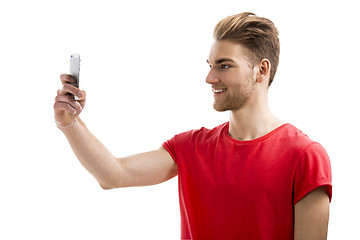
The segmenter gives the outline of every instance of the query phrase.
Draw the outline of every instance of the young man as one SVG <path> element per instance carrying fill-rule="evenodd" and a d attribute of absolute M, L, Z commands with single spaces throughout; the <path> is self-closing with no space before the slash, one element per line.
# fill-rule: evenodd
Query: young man
<path fill-rule="evenodd" d="M 211 85 L 214 93 L 214 108 L 218 111 L 231 111 L 230 121 L 210 130 L 203 128 L 182 133 L 165 142 L 160 149 L 123 158 L 115 158 L 90 132 L 78 116 L 84 107 L 86 98 L 85 92 L 74 87 L 70 84 L 73 80 L 70 75 L 60 75 L 63 86 L 58 92 L 54 106 L 56 122 L 67 138 L 80 162 L 98 181 L 104 189 L 158 184 L 178 175 L 181 218 L 181 239 L 235 239 L 318 240 L 326 239 L 329 214 L 329 203 L 332 195 L 330 162 L 326 152 L 320 144 L 313 141 L 292 125 L 283 123 L 270 112 L 268 105 L 268 89 L 275 75 L 279 57 L 279 49 L 278 31 L 270 20 L 259 17 L 251 13 L 243 13 L 222 19 L 217 25 L 214 32 L 215 40 L 207 60 L 210 70 L 205 82 Z M 69 93 L 81 98 L 77 102 Z"/>

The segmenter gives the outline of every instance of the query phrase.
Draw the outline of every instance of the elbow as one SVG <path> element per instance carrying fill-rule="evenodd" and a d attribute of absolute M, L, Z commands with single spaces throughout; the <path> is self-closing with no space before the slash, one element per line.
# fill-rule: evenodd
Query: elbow
<path fill-rule="evenodd" d="M 99 182 L 100 187 L 104 190 L 112 190 L 110 189 L 119 188 L 115 186 L 115 185 L 107 183 L 101 182 Z"/>
<path fill-rule="evenodd" d="M 124 185 L 120 184 L 117 182 L 100 182 L 99 180 L 99 183 L 100 187 L 104 190 L 109 190 L 119 188 L 121 188 L 126 187 Z"/>
<path fill-rule="evenodd" d="M 104 190 L 110 190 L 114 188 L 106 185 L 100 184 L 100 187 Z"/>

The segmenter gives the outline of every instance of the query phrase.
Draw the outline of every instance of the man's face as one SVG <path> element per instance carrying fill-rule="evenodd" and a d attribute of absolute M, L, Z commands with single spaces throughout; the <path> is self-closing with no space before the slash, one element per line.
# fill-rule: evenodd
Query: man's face
<path fill-rule="evenodd" d="M 256 74 L 248 60 L 246 59 L 245 54 L 246 49 L 242 45 L 226 40 L 222 40 L 220 41 L 215 41 L 211 48 L 208 60 L 207 61 L 211 69 L 206 79 L 206 82 L 212 85 L 212 89 L 214 93 L 214 101 L 213 105 L 215 110 L 220 111 L 233 110 L 237 110 L 243 107 L 250 99 L 255 89 L 256 79 Z"/>

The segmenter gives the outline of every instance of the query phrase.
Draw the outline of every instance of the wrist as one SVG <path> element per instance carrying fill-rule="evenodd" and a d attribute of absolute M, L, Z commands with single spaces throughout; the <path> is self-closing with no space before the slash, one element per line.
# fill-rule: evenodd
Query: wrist
<path fill-rule="evenodd" d="M 62 130 L 66 129 L 70 127 L 76 123 L 77 123 L 78 118 L 75 118 L 73 121 L 65 125 L 61 124 L 63 123 L 57 122 L 55 119 L 55 122 L 57 126 L 60 130 Z"/>

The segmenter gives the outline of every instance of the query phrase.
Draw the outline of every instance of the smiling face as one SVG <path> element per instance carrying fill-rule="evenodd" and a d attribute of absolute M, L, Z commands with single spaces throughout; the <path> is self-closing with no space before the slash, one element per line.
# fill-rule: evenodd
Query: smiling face
<path fill-rule="evenodd" d="M 256 81 L 256 72 L 253 67 L 247 59 L 245 54 L 247 49 L 237 43 L 232 42 L 228 40 L 222 40 L 220 41 L 215 41 L 211 48 L 208 60 L 207 61 L 210 67 L 209 73 L 206 79 L 206 83 L 211 84 L 214 95 L 214 101 L 213 105 L 214 109 L 218 111 L 237 110 L 246 105 L 254 94 Z"/>

